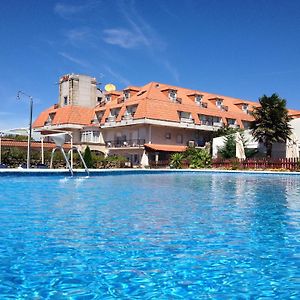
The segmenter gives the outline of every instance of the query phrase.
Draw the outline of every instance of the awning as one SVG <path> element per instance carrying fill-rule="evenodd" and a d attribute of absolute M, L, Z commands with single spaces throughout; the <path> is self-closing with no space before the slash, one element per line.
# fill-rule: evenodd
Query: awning
<path fill-rule="evenodd" d="M 1 146 L 4 147 L 10 147 L 15 148 L 13 147 L 20 148 L 27 148 L 28 146 L 28 142 L 26 141 L 17 141 L 9 139 L 3 139 L 2 137 L 1 142 Z M 52 149 L 56 147 L 55 143 L 44 142 L 42 146 L 46 149 Z M 32 141 L 31 144 L 31 148 L 36 149 L 40 149 L 41 147 L 41 142 Z M 70 144 L 65 144 L 63 148 L 68 149 L 70 149 Z"/>
<path fill-rule="evenodd" d="M 170 145 L 160 144 L 144 144 L 144 146 L 150 150 L 155 151 L 175 152 L 182 152 L 186 151 L 187 147 L 187 146 Z"/>

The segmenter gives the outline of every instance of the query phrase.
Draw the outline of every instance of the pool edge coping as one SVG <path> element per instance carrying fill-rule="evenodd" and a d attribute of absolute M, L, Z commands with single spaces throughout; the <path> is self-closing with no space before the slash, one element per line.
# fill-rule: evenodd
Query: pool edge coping
<path fill-rule="evenodd" d="M 300 176 L 300 172 L 276 171 L 252 170 L 233 170 L 211 169 L 146 169 L 148 168 L 141 169 L 128 169 L 119 168 L 115 169 L 90 169 L 90 175 L 104 174 L 109 173 L 111 174 L 116 173 L 122 173 L 124 174 L 129 173 L 133 174 L 134 173 L 190 173 L 216 173 L 249 174 L 255 174 L 290 175 L 296 175 Z M 19 169 L 14 168 L 10 169 L 0 169 L 0 175 L 29 175 L 70 175 L 69 171 L 66 169 Z M 74 174 L 77 175 L 86 174 L 85 169 L 74 169 Z"/>

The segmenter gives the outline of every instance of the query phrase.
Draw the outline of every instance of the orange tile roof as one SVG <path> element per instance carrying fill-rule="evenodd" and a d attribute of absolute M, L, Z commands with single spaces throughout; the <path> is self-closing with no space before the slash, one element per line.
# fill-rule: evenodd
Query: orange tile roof
<path fill-rule="evenodd" d="M 43 127 L 47 121 L 50 114 L 54 114 L 53 121 L 52 119 L 51 125 L 71 124 L 84 125 L 88 125 L 90 124 L 95 112 L 94 109 L 87 108 L 78 106 L 67 106 L 58 108 L 54 108 L 54 105 L 48 109 L 42 112 L 35 121 L 33 125 L 34 128 Z"/>
<path fill-rule="evenodd" d="M 158 151 L 175 152 L 184 152 L 187 148 L 187 146 L 170 145 L 160 144 L 144 144 L 144 146 L 151 150 Z"/>
<path fill-rule="evenodd" d="M 23 148 L 27 148 L 27 141 L 17 141 L 9 139 L 6 139 L 8 140 L 2 138 L 1 142 L 1 146 L 4 147 L 10 147 Z M 45 142 L 43 144 L 44 149 L 52 149 L 56 147 L 55 143 Z M 31 144 L 31 148 L 36 149 L 41 149 L 41 142 L 32 141 Z M 70 144 L 65 144 L 63 147 L 63 148 L 68 149 L 70 149 Z"/>
<path fill-rule="evenodd" d="M 114 108 L 120 108 L 119 114 L 115 117 L 117 122 L 121 121 L 127 106 L 133 105 L 137 105 L 136 111 L 133 117 L 135 119 L 144 119 L 144 118 L 174 122 L 180 122 L 179 112 L 190 112 L 195 124 L 201 125 L 201 121 L 199 115 L 215 116 L 221 118 L 226 125 L 227 119 L 235 119 L 238 125 L 243 129 L 243 121 L 253 121 L 253 116 L 242 111 L 240 104 L 243 103 L 248 104 L 250 112 L 260 103 L 251 101 L 194 90 L 153 82 L 151 82 L 141 87 L 137 87 L 129 86 L 123 90 L 133 89 L 137 92 L 130 95 L 130 98 L 124 101 L 124 94 L 120 91 L 116 91 L 108 93 L 114 95 L 111 100 L 102 106 L 97 106 L 93 109 L 76 106 L 67 106 L 60 108 L 52 107 L 42 112 L 35 122 L 33 127 L 43 127 L 48 118 L 50 113 L 55 113 L 52 123 L 53 125 L 66 124 L 72 124 L 89 125 L 94 117 L 95 112 L 105 111 L 99 123 L 103 125 L 110 113 L 110 110 Z M 217 107 L 213 101 L 208 100 L 217 98 L 223 99 L 223 105 L 228 107 L 228 111 L 223 111 Z M 177 90 L 177 99 L 180 99 L 179 103 L 171 101 L 168 96 L 167 90 Z M 195 103 L 193 95 L 202 95 L 202 101 L 207 104 L 207 108 L 202 107 Z M 289 110 L 290 115 L 298 116 L 300 111 Z"/>

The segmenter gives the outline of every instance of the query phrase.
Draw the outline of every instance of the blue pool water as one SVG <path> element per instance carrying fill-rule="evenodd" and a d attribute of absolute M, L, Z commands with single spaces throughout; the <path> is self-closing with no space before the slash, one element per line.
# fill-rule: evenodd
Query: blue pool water
<path fill-rule="evenodd" d="M 299 231 L 300 211 L 300 176 L 279 176 L 228 174 L 171 173 L 161 174 L 100 176 L 88 178 L 65 178 L 56 176 L 42 177 L 34 176 L 20 177 L 6 176 L 0 178 L 0 299 L 300 299 L 300 271 L 299 267 L 300 255 Z"/>

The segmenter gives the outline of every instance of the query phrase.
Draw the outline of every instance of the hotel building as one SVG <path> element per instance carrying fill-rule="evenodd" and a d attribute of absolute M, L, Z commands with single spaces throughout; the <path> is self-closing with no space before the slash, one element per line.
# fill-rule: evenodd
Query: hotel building
<path fill-rule="evenodd" d="M 248 129 L 253 118 L 250 113 L 259 103 L 240 99 L 155 82 L 151 82 L 141 87 L 129 86 L 122 91 L 102 92 L 97 86 L 96 79 L 88 76 L 71 74 L 61 77 L 59 84 L 59 102 L 41 113 L 34 123 L 34 128 L 42 133 L 47 133 L 53 130 L 65 130 L 73 133 L 73 143 L 83 150 L 88 145 L 93 151 L 100 151 L 107 155 L 121 155 L 126 157 L 135 165 L 141 164 L 145 165 L 154 161 L 167 159 L 171 153 L 183 151 L 189 146 L 204 147 L 206 143 L 212 139 L 213 132 L 226 125 L 235 128 Z M 300 111 L 289 110 L 291 116 L 300 117 Z"/>

